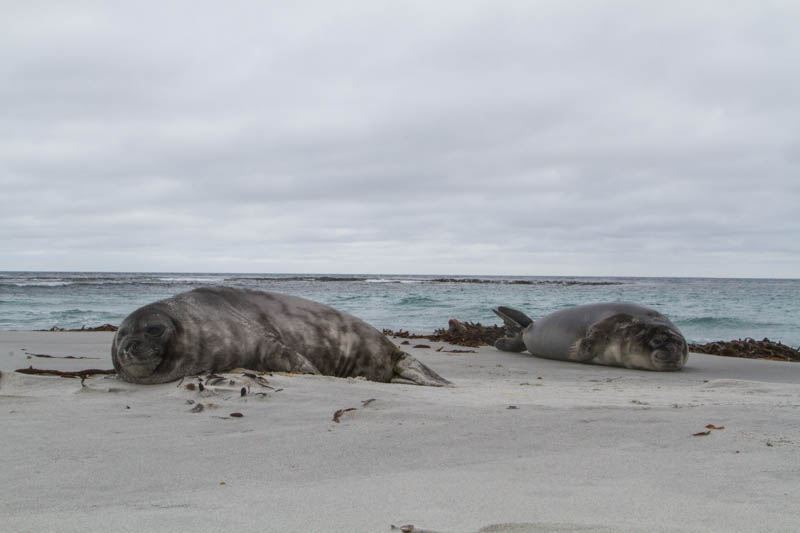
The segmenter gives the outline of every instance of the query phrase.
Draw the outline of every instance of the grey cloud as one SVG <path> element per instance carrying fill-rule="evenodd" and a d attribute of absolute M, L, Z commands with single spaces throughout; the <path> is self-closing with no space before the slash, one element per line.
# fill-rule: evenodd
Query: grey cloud
<path fill-rule="evenodd" d="M 179 270 L 379 271 L 495 273 L 796 276 L 800 253 L 795 242 L 798 230 L 800 107 L 796 104 L 800 74 L 792 67 L 800 42 L 794 35 L 800 12 L 793 4 L 583 4 L 508 2 L 308 4 L 276 7 L 257 2 L 223 6 L 214 3 L 85 4 L 67 10 L 54 2 L 19 6 L 0 25 L 0 209 L 0 242 L 9 252 L 0 268 L 43 268 Z"/>

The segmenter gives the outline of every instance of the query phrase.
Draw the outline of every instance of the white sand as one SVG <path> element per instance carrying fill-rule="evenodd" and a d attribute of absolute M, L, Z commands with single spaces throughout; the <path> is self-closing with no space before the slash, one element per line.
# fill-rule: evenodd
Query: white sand
<path fill-rule="evenodd" d="M 443 532 L 510 531 L 797 531 L 800 509 L 796 502 L 800 474 L 800 364 L 734 359 L 692 354 L 687 367 L 679 373 L 656 373 L 549 361 L 482 348 L 479 353 L 458 355 L 423 349 L 408 350 L 456 384 L 453 388 L 431 388 L 322 377 L 274 375 L 268 378 L 276 393 L 252 383 L 250 396 L 240 398 L 238 384 L 228 392 L 190 391 L 172 384 L 141 387 L 103 376 L 80 380 L 13 373 L 19 367 L 70 369 L 112 368 L 108 353 L 112 333 L 0 332 L 0 531 L 390 531 L 391 524 Z M 87 360 L 26 358 L 24 352 L 101 357 Z M 189 400 L 213 406 L 192 414 Z M 356 407 L 333 423 L 334 410 Z M 698 438 L 707 424 L 725 427 Z"/>

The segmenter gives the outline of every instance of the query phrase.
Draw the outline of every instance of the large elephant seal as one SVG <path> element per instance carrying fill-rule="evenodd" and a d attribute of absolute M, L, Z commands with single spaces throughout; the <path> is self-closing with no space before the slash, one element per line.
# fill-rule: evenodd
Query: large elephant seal
<path fill-rule="evenodd" d="M 652 309 L 632 303 L 600 303 L 571 307 L 549 314 L 535 322 L 519 311 L 506 307 L 500 307 L 493 311 L 505 321 L 506 337 L 497 341 L 495 345 L 499 350 L 519 352 L 526 349 L 532 354 L 544 358 L 658 371 L 669 371 L 680 370 L 688 359 L 688 349 L 686 341 L 676 326 L 663 315 Z"/>
<path fill-rule="evenodd" d="M 408 354 L 400 350 L 385 336 L 358 318 L 313 301 L 283 294 L 225 287 L 212 287 L 192 290 L 145 306 L 133 312 L 122 322 L 112 344 L 112 361 L 120 377 L 129 382 L 147 384 L 169 382 L 185 376 L 209 372 L 222 372 L 239 367 L 255 370 L 321 374 L 341 377 L 362 376 L 372 381 L 410 383 L 442 387 L 449 382 Z"/>

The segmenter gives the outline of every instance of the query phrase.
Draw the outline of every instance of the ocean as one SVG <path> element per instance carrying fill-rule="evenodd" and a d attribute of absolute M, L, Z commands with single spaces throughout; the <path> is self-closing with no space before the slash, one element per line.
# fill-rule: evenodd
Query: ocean
<path fill-rule="evenodd" d="M 800 279 L 757 279 L 521 276 L 353 275 L 182 273 L 0 272 L 0 330 L 47 330 L 55 327 L 70 329 L 120 323 L 130 312 L 145 304 L 201 286 L 224 285 L 288 293 L 324 303 L 357 316 L 379 329 L 406 330 L 417 333 L 430 333 L 439 328 L 446 328 L 449 318 L 494 325 L 501 322 L 490 310 L 503 304 L 520 309 L 534 319 L 567 306 L 606 301 L 628 301 L 650 306 L 668 316 L 681 330 L 689 342 L 701 343 L 750 337 L 759 340 L 765 337 L 795 347 L 800 345 Z"/>

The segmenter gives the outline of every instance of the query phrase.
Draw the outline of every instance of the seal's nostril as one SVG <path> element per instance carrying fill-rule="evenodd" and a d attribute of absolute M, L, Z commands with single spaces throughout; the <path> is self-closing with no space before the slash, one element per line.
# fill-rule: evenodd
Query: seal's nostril
<path fill-rule="evenodd" d="M 125 346 L 123 351 L 129 354 L 136 351 L 137 350 L 139 346 L 139 342 L 137 341 L 130 341 Z"/>
<path fill-rule="evenodd" d="M 682 354 L 667 350 L 661 350 L 654 353 L 656 360 L 663 362 L 674 362 L 680 360 Z"/>

